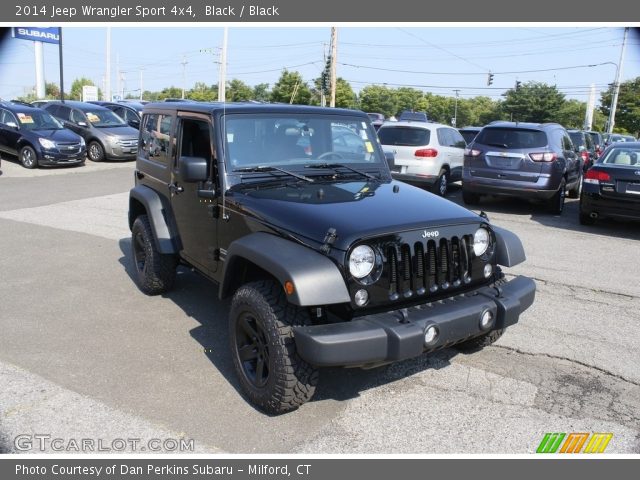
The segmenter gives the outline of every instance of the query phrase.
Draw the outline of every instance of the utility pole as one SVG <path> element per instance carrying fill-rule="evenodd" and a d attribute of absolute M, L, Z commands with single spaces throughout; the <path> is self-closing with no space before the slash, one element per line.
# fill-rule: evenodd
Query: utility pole
<path fill-rule="evenodd" d="M 183 68 L 182 88 L 182 92 L 181 97 L 183 100 L 185 98 L 186 80 L 186 66 L 188 63 L 184 54 L 183 57 L 181 64 Z"/>
<path fill-rule="evenodd" d="M 330 81 L 330 107 L 335 107 L 336 93 L 336 81 L 337 49 L 337 27 L 332 27 L 331 32 L 331 58 Z"/>
<path fill-rule="evenodd" d="M 590 91 L 589 99 L 587 105 L 585 116 L 584 127 L 585 130 L 591 130 L 593 122 L 593 114 L 595 106 L 596 96 L 596 91 L 595 84 L 591 84 Z"/>
<path fill-rule="evenodd" d="M 120 95 L 121 83 L 121 77 L 119 61 L 119 51 L 116 55 L 116 95 Z M 111 99 L 107 100 L 111 102 Z"/>
<path fill-rule="evenodd" d="M 321 78 L 322 79 L 320 89 L 320 106 L 325 108 L 326 104 L 326 99 L 325 90 L 326 86 L 325 82 L 326 74 L 326 67 L 322 67 L 324 68 Z M 326 47 L 327 47 L 326 43 L 323 43 L 323 65 L 326 65 L 327 60 L 326 53 Z"/>
<path fill-rule="evenodd" d="M 62 27 L 59 27 L 59 65 L 60 87 L 60 100 L 64 103 L 64 88 L 63 65 L 63 44 Z"/>
<path fill-rule="evenodd" d="M 618 99 L 620 88 L 620 82 L 622 74 L 623 63 L 626 44 L 629 27 L 625 27 L 623 41 L 620 58 L 617 69 L 613 95 L 608 124 L 607 133 L 612 133 L 615 123 L 615 117 Z"/>
<path fill-rule="evenodd" d="M 142 100 L 143 100 L 143 68 L 140 68 L 140 74 L 139 93 L 139 99 Z"/>
<path fill-rule="evenodd" d="M 106 48 L 106 57 L 105 90 L 105 98 L 102 100 L 110 101 L 112 100 L 111 95 L 111 27 L 107 27 Z"/>
<path fill-rule="evenodd" d="M 224 27 L 223 40 L 220 62 L 219 74 L 218 93 L 218 102 L 226 102 L 226 94 L 225 90 L 226 84 L 226 72 L 227 54 L 228 32 L 228 27 Z"/>
<path fill-rule="evenodd" d="M 458 98 L 460 90 L 460 89 L 456 89 L 452 90 L 455 92 L 455 100 L 454 115 L 452 124 L 454 124 L 451 126 L 456 127 L 457 125 L 457 118 Z"/>

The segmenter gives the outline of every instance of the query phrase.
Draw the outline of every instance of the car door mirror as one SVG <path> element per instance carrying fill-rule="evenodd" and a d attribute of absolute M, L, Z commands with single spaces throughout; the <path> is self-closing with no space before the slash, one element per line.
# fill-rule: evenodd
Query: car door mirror
<path fill-rule="evenodd" d="M 202 157 L 181 156 L 179 160 L 179 172 L 181 179 L 185 182 L 193 183 L 206 181 L 208 178 L 208 160 Z"/>
<path fill-rule="evenodd" d="M 128 124 L 132 127 L 138 129 L 139 129 L 140 125 L 140 121 L 139 120 L 131 119 L 133 120 L 129 120 Z"/>
<path fill-rule="evenodd" d="M 75 123 L 79 126 L 83 127 L 87 127 L 87 123 L 83 121 L 78 121 Z"/>

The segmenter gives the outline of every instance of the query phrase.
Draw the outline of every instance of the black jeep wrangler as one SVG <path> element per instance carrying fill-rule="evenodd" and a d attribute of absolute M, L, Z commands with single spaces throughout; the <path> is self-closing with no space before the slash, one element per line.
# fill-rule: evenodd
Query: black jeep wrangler
<path fill-rule="evenodd" d="M 507 282 L 499 266 L 510 267 L 525 260 L 522 244 L 514 234 L 490 224 L 486 218 L 415 187 L 392 180 L 385 157 L 367 114 L 350 110 L 266 104 L 164 103 L 145 105 L 142 118 L 134 188 L 130 191 L 129 223 L 132 234 L 132 254 L 140 290 L 152 296 L 171 290 L 178 264 L 189 266 L 216 283 L 220 299 L 233 296 L 229 321 L 231 352 L 242 387 L 251 401 L 270 414 L 293 410 L 311 398 L 318 381 L 318 368 L 328 366 L 370 367 L 409 358 L 456 344 L 464 348 L 478 348 L 494 342 L 534 301 L 535 283 L 522 276 Z"/>

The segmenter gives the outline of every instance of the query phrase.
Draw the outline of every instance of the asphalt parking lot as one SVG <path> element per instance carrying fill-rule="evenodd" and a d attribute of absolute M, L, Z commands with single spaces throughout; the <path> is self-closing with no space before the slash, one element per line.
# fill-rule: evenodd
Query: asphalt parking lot
<path fill-rule="evenodd" d="M 538 286 L 536 302 L 495 345 L 468 355 L 450 348 L 433 355 L 372 370 L 327 369 L 321 372 L 321 384 L 313 400 L 293 413 L 272 418 L 257 411 L 242 398 L 228 352 L 227 321 L 228 302 L 218 302 L 214 285 L 188 270 L 180 270 L 175 291 L 163 297 L 146 297 L 132 283 L 127 222 L 128 191 L 133 182 L 134 163 L 102 163 L 67 169 L 28 170 L 3 158 L 0 179 L 0 411 L 0 451 L 16 451 L 12 438 L 21 434 L 45 434 L 61 438 L 193 438 L 198 452 L 266 453 L 533 453 L 546 432 L 613 432 L 607 453 L 640 453 L 640 254 L 640 225 L 602 221 L 592 228 L 578 225 L 577 200 L 568 200 L 563 216 L 551 216 L 537 206 L 518 201 L 488 200 L 480 205 L 494 223 L 518 233 L 526 248 L 527 262 L 508 272 L 534 277 Z M 449 198 L 461 204 L 459 188 Z"/>

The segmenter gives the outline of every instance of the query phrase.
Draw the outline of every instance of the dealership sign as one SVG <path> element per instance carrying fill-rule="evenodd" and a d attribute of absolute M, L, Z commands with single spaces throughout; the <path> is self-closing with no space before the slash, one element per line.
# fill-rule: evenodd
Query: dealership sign
<path fill-rule="evenodd" d="M 59 44 L 60 40 L 60 31 L 59 27 L 13 27 L 13 35 L 15 38 L 27 40 L 44 42 L 48 43 Z"/>

